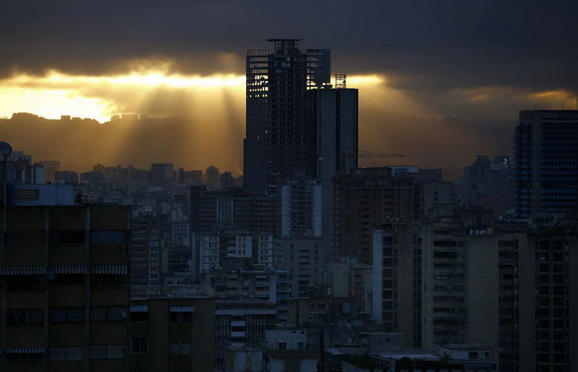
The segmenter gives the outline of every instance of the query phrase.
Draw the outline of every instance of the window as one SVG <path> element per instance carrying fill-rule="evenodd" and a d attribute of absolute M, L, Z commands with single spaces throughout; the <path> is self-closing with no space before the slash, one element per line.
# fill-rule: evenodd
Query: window
<path fill-rule="evenodd" d="M 148 345 L 147 338 L 145 337 L 133 337 L 131 341 L 131 352 L 134 353 L 144 353 L 148 352 Z"/>
<path fill-rule="evenodd" d="M 85 231 L 79 230 L 77 231 L 55 231 L 51 232 L 50 239 L 50 243 L 54 245 L 63 244 L 63 245 L 70 244 L 85 244 Z"/>
<path fill-rule="evenodd" d="M 46 275 L 17 275 L 13 276 L 4 277 L 7 289 L 14 291 L 41 291 L 45 289 L 46 283 L 45 279 Z"/>
<path fill-rule="evenodd" d="M 42 363 L 43 359 L 43 352 L 6 352 L 6 362 L 9 363 L 34 363 L 32 362 Z"/>
<path fill-rule="evenodd" d="M 45 231 L 10 231 L 6 233 L 6 244 L 10 246 L 24 246 L 39 245 L 43 245 L 45 241 Z"/>
<path fill-rule="evenodd" d="M 191 340 L 171 339 L 170 344 L 171 355 L 172 354 L 190 354 L 191 352 Z"/>
<path fill-rule="evenodd" d="M 42 325 L 44 322 L 44 314 L 43 310 L 39 309 L 8 309 L 7 320 L 8 325 Z"/>
<path fill-rule="evenodd" d="M 147 321 L 148 319 L 148 312 L 131 312 L 130 315 L 130 321 L 133 322 L 138 322 Z"/>
<path fill-rule="evenodd" d="M 170 320 L 172 323 L 176 323 L 180 322 L 185 323 L 191 323 L 192 321 L 192 313 L 190 312 L 176 313 L 172 312 L 171 314 L 170 312 Z"/>
<path fill-rule="evenodd" d="M 19 189 L 15 190 L 15 199 L 26 200 L 35 200 L 39 199 L 40 191 L 37 189 Z"/>
<path fill-rule="evenodd" d="M 124 346 L 120 345 L 97 345 L 93 346 L 90 346 L 90 359 L 95 360 L 95 359 L 106 360 L 119 360 L 124 358 Z"/>
<path fill-rule="evenodd" d="M 123 307 L 116 307 L 110 306 L 108 307 L 95 307 L 91 308 L 91 321 L 122 321 L 126 319 L 126 313 Z"/>
<path fill-rule="evenodd" d="M 122 230 L 94 230 L 96 231 L 91 231 L 91 235 L 90 239 L 92 244 L 115 245 L 122 245 L 126 244 L 127 240 L 127 235 L 126 231 Z"/>
<path fill-rule="evenodd" d="M 48 357 L 49 361 L 80 361 L 84 360 L 84 349 L 81 347 L 61 347 L 57 348 L 50 348 Z"/>
<path fill-rule="evenodd" d="M 183 313 L 182 312 L 181 317 L 182 315 L 181 322 L 186 323 L 191 323 L 193 320 L 193 314 L 189 313 Z"/>
<path fill-rule="evenodd" d="M 90 284 L 92 289 L 118 289 L 126 287 L 126 282 L 127 278 L 123 275 L 115 275 L 97 274 L 93 274 L 90 278 Z"/>
<path fill-rule="evenodd" d="M 52 284 L 67 285 L 84 285 L 85 279 L 85 275 L 77 274 L 56 274 L 52 280 L 51 279 Z"/>
<path fill-rule="evenodd" d="M 50 323 L 84 323 L 84 308 L 54 308 L 50 310 Z"/>

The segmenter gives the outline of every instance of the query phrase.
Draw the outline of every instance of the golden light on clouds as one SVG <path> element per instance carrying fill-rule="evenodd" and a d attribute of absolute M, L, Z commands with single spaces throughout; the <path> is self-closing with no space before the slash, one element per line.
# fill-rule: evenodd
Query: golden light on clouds
<path fill-rule="evenodd" d="M 242 166 L 242 140 L 245 134 L 245 76 L 233 74 L 191 75 L 173 72 L 170 64 L 162 63 L 126 64 L 127 72 L 99 76 L 75 75 L 53 70 L 41 75 L 17 74 L 0 80 L 0 116 L 9 117 L 16 112 L 27 112 L 50 119 L 58 119 L 63 115 L 95 119 L 102 123 L 108 122 L 112 116 L 127 113 L 148 114 L 149 118 L 176 117 L 167 128 L 153 121 L 133 123 L 129 121 L 111 122 L 103 133 L 78 125 L 67 125 L 66 130 L 61 132 L 66 144 L 34 147 L 33 152 L 43 158 L 73 158 L 81 164 L 89 162 L 108 164 L 118 161 L 143 167 L 149 166 L 147 162 L 171 162 L 189 169 L 203 168 L 211 164 L 230 170 L 239 170 Z M 361 120 L 375 120 L 364 113 L 379 108 L 403 109 L 409 105 L 407 98 L 400 92 L 388 87 L 386 77 L 382 75 L 348 75 L 347 87 L 360 89 Z M 84 152 L 95 139 L 98 135 L 98 151 Z M 65 149 L 74 155 L 54 152 L 58 149 Z M 60 139 L 52 138 L 45 141 L 53 144 Z"/>
<path fill-rule="evenodd" d="M 386 78 L 384 75 L 374 74 L 368 75 L 357 75 L 347 76 L 347 82 L 350 86 L 355 88 L 361 86 L 378 85 L 386 83 Z"/>
<path fill-rule="evenodd" d="M 164 86 L 176 88 L 220 88 L 244 86 L 245 78 L 242 76 L 230 74 L 225 75 L 219 74 L 207 76 L 188 76 L 172 74 L 168 75 L 160 71 L 152 71 L 145 73 L 133 73 L 126 75 L 107 77 L 102 78 L 104 83 L 115 85 L 129 85 L 145 87 L 155 87 Z"/>
<path fill-rule="evenodd" d="M 114 103 L 102 98 L 94 98 L 77 95 L 74 91 L 67 89 L 47 89 L 23 88 L 18 86 L 1 84 L 0 89 L 0 116 L 5 117 L 9 117 L 16 112 L 27 112 L 34 113 L 49 118 L 58 118 L 63 114 L 69 114 L 76 117 L 83 117 L 94 118 L 100 121 L 104 121 L 109 116 L 108 114 L 116 109 Z"/>
<path fill-rule="evenodd" d="M 533 94 L 533 97 L 541 99 L 554 99 L 564 101 L 562 100 L 572 99 L 574 95 L 570 92 L 563 90 L 554 90 L 552 91 L 546 91 L 538 92 Z"/>
<path fill-rule="evenodd" d="M 574 96 L 571 92 L 563 90 L 537 91 L 529 91 L 517 87 L 501 86 L 484 86 L 486 87 L 465 88 L 454 89 L 451 93 L 451 97 L 459 102 L 476 103 L 484 103 L 517 102 L 529 104 L 537 104 L 544 107 L 552 105 L 554 109 L 560 109 L 559 105 L 570 104 Z"/>
<path fill-rule="evenodd" d="M 71 75 L 52 70 L 41 76 L 19 74 L 0 80 L 0 116 L 10 117 L 13 112 L 28 112 L 49 118 L 58 118 L 63 115 L 92 118 L 102 122 L 107 121 L 109 116 L 139 109 L 143 112 L 147 112 L 146 107 L 140 107 L 139 103 L 146 102 L 147 95 L 169 90 L 172 96 L 179 91 L 183 94 L 209 97 L 213 99 L 215 94 L 223 95 L 223 90 L 238 90 L 244 87 L 244 76 L 229 74 L 217 74 L 209 76 L 170 74 L 163 70 L 154 70 L 132 72 L 125 74 L 103 76 Z M 167 111 L 159 114 L 172 114 Z"/>
<path fill-rule="evenodd" d="M 85 170 L 96 163 L 133 165 L 144 168 L 153 162 L 169 162 L 186 169 L 202 169 L 211 164 L 225 170 L 239 171 L 242 166 L 243 140 L 245 133 L 245 76 L 237 74 L 194 75 L 175 72 L 169 63 L 124 64 L 125 71 L 100 76 L 76 75 L 54 70 L 38 75 L 19 73 L 0 79 L 0 117 L 10 117 L 17 112 L 27 112 L 50 119 L 58 119 L 62 115 L 95 119 L 102 123 L 108 122 L 111 116 L 129 113 L 146 114 L 153 120 L 125 121 L 120 120 L 102 125 L 74 121 L 42 126 L 42 135 L 32 124 L 24 136 L 20 134 L 22 122 L 13 122 L 12 137 L 8 138 L 10 128 L 7 122 L 4 136 L 22 149 L 33 153 L 39 160 L 54 159 L 73 159 L 77 163 L 71 168 Z M 437 119 L 453 114 L 460 119 L 490 112 L 507 118 L 523 108 L 570 108 L 573 104 L 573 95 L 563 90 L 532 91 L 513 87 L 490 86 L 436 91 L 435 95 L 419 96 L 419 89 L 412 91 L 396 87 L 396 77 L 382 74 L 347 75 L 347 88 L 359 88 L 359 101 L 360 149 L 377 152 L 400 152 L 406 155 L 405 161 L 418 163 L 419 158 L 414 156 L 427 147 L 439 128 Z M 446 130 L 468 137 L 465 126 L 444 124 Z M 429 152 L 440 152 L 432 145 Z M 465 147 L 475 149 L 469 142 Z"/>
<path fill-rule="evenodd" d="M 49 71 L 43 76 L 37 76 L 26 74 L 15 75 L 2 81 L 2 85 L 12 85 L 22 87 L 34 87 L 57 88 L 99 84 L 102 85 L 128 85 L 144 87 L 154 87 L 163 86 L 183 88 L 194 87 L 212 88 L 229 87 L 233 87 L 243 85 L 245 80 L 243 76 L 231 74 L 218 74 L 207 76 L 202 76 L 196 75 L 188 76 L 180 74 L 171 74 L 162 69 L 152 69 L 147 71 L 132 72 L 121 75 L 99 76 L 77 75 L 70 75 L 54 70 Z"/>
<path fill-rule="evenodd" d="M 50 71 L 41 76 L 18 74 L 0 81 L 0 116 L 10 117 L 14 112 L 27 112 L 51 119 L 58 119 L 62 115 L 95 119 L 102 123 L 107 122 L 114 115 L 129 113 L 147 114 L 151 117 L 161 117 L 176 116 L 186 118 L 186 123 L 178 128 L 173 127 L 164 134 L 157 133 L 158 141 L 166 141 L 166 137 L 179 132 L 171 141 L 172 149 L 149 155 L 154 161 L 182 163 L 187 167 L 199 167 L 198 154 L 202 154 L 207 163 L 234 170 L 242 168 L 242 139 L 245 135 L 245 76 L 232 74 L 188 75 L 171 72 L 171 64 L 160 63 L 155 66 L 150 63 L 137 64 L 131 64 L 129 72 L 101 76 L 73 75 L 58 71 Z M 383 110 L 400 111 L 414 109 L 419 106 L 402 92 L 389 87 L 385 75 L 347 75 L 347 87 L 358 88 L 360 93 L 360 130 L 365 131 L 364 123 L 379 121 Z M 114 159 L 128 159 L 126 143 L 153 143 L 141 138 L 141 127 L 123 123 L 123 125 L 113 125 L 114 135 L 109 135 L 101 152 L 108 154 L 100 161 L 106 163 Z M 137 162 L 148 157 L 139 154 L 138 159 L 129 159 L 124 161 L 143 166 Z M 80 140 L 71 136 L 71 142 Z"/>
<path fill-rule="evenodd" d="M 108 121 L 111 116 L 130 112 L 147 113 L 154 116 L 191 115 L 205 118 L 209 116 L 225 119 L 222 113 L 226 111 L 235 115 L 244 115 L 244 94 L 245 76 L 232 74 L 196 75 L 187 75 L 170 72 L 170 63 L 161 63 L 156 68 L 147 63 L 143 63 L 137 66 L 130 64 L 131 71 L 123 74 L 96 76 L 67 74 L 61 71 L 51 70 L 42 75 L 18 74 L 0 80 L 0 116 L 9 117 L 16 112 L 29 112 L 43 117 L 55 119 L 63 115 L 70 115 L 74 117 L 92 118 L 102 122 Z M 363 93 L 372 93 L 373 100 L 383 96 L 386 79 L 383 75 L 352 75 L 347 77 L 348 87 L 360 88 Z M 388 102 L 400 101 L 394 92 L 384 92 L 392 98 Z M 377 96 L 373 93 L 381 91 Z"/>

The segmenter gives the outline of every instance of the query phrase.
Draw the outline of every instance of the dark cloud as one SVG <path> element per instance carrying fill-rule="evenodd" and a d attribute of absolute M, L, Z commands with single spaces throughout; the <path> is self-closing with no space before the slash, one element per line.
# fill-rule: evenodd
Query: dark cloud
<path fill-rule="evenodd" d="M 225 68 L 242 72 L 242 64 L 224 66 L 214 57 L 222 53 L 244 54 L 245 49 L 265 47 L 264 39 L 270 37 L 302 37 L 304 46 L 332 48 L 336 68 L 354 73 L 381 71 L 405 77 L 399 84 L 404 88 L 418 85 L 437 87 L 503 84 L 542 87 L 546 85 L 574 89 L 576 82 L 574 70 L 578 56 L 574 43 L 578 36 L 575 16 L 578 12 L 578 3 L 571 1 L 442 1 L 335 1 L 329 2 L 295 1 L 287 2 L 265 1 L 167 1 L 154 0 L 128 1 L 12 1 L 7 2 L 0 17 L 3 51 L 0 56 L 1 67 L 4 73 L 13 68 L 36 71 L 54 67 L 69 72 L 80 71 L 100 73 L 115 66 L 117 62 L 154 55 L 170 57 L 183 62 L 177 65 L 185 72 L 208 72 Z"/>

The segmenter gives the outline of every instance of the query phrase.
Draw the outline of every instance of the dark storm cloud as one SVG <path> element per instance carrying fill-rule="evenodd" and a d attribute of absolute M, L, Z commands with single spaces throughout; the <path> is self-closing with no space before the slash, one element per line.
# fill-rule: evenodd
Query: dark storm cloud
<path fill-rule="evenodd" d="M 164 1 L 154 0 L 126 1 L 12 1 L 6 1 L 0 14 L 0 45 L 0 73 L 5 74 L 20 71 L 39 73 L 51 68 L 70 73 L 97 74 L 126 71 L 126 61 L 154 57 L 175 59 L 173 69 L 182 73 L 244 72 L 244 53 L 246 49 L 269 47 L 263 39 L 271 37 L 303 37 L 302 47 L 332 48 L 334 72 L 359 73 L 382 73 L 388 76 L 389 84 L 423 101 L 447 90 L 499 86 L 514 87 L 531 91 L 564 89 L 570 91 L 578 91 L 578 77 L 576 73 L 578 28 L 575 18 L 578 13 L 578 1 L 454 1 L 350 1 Z"/>

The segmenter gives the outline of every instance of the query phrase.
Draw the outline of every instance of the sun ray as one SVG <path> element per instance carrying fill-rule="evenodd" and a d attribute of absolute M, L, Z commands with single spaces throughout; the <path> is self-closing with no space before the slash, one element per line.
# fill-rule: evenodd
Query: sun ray
<path fill-rule="evenodd" d="M 102 130 L 92 128 L 89 134 L 72 127 L 70 131 L 80 137 L 78 141 L 68 141 L 85 143 L 91 135 L 107 136 L 99 139 L 100 150 L 89 157 L 94 163 L 113 164 L 118 161 L 146 168 L 148 159 L 171 162 L 189 169 L 194 168 L 199 169 L 211 164 L 227 169 L 239 169 L 242 163 L 242 139 L 244 135 L 245 107 L 245 76 L 236 74 L 190 75 L 171 72 L 169 65 L 160 64 L 156 68 L 135 65 L 125 73 L 97 76 L 68 74 L 61 71 L 51 70 L 42 75 L 18 74 L 0 80 L 0 116 L 10 116 L 15 111 L 32 113 L 51 119 L 58 119 L 62 115 L 93 118 L 104 124 Z M 403 101 L 402 95 L 388 87 L 386 76 L 374 75 L 348 75 L 348 87 L 359 88 L 365 107 L 374 106 L 383 108 L 384 104 L 393 106 Z M 149 119 L 109 120 L 113 115 L 121 117 L 126 114 L 146 114 Z M 164 127 L 157 118 L 165 118 L 173 115 L 171 127 Z M 171 143 L 171 148 L 164 151 L 157 149 L 156 143 Z"/>

